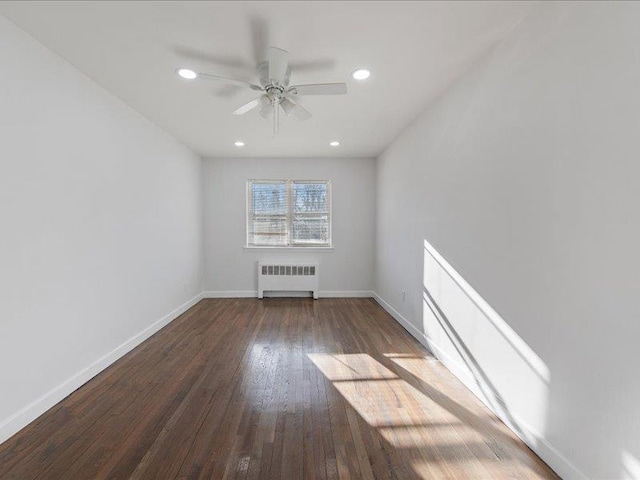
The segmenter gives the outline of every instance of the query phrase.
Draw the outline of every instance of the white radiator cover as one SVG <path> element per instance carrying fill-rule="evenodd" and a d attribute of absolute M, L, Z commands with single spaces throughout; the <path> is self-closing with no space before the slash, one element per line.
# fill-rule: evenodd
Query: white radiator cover
<path fill-rule="evenodd" d="M 311 291 L 314 299 L 318 299 L 318 287 L 319 269 L 318 264 L 311 263 L 258 262 L 258 298 L 262 299 L 265 291 Z"/>

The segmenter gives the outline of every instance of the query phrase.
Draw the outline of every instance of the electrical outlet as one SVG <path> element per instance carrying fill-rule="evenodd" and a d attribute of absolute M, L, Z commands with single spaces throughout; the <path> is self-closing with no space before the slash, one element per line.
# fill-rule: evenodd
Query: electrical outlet
<path fill-rule="evenodd" d="M 406 291 L 403 290 L 401 296 L 403 302 L 405 301 L 406 297 Z"/>

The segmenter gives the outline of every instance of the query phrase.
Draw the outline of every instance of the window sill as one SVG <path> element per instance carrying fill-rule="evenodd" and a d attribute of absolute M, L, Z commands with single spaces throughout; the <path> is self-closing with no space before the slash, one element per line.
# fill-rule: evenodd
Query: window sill
<path fill-rule="evenodd" d="M 266 246 L 248 246 L 244 245 L 242 249 L 247 250 L 270 251 L 285 252 L 296 252 L 325 253 L 329 253 L 334 251 L 334 247 L 324 247 L 312 246 L 306 247 L 296 246 L 292 247 Z"/>

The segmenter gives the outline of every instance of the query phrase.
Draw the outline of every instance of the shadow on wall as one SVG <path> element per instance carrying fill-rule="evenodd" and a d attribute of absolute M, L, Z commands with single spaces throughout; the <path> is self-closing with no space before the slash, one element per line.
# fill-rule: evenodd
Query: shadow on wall
<path fill-rule="evenodd" d="M 550 370 L 545 363 L 435 249 L 428 241 L 424 239 L 423 296 L 423 328 L 431 349 L 443 362 L 451 370 L 529 445 L 535 448 L 545 435 L 550 378 Z"/>

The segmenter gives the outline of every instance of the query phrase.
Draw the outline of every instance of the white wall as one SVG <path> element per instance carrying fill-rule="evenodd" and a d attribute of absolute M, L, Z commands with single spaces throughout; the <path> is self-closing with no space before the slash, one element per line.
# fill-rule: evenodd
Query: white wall
<path fill-rule="evenodd" d="M 205 159 L 204 164 L 204 192 L 205 274 L 204 289 L 206 295 L 254 295 L 257 288 L 256 262 L 276 260 L 317 261 L 320 266 L 320 295 L 369 295 L 372 288 L 375 243 L 374 239 L 375 163 L 373 159 L 235 159 Z M 297 179 L 327 179 L 331 181 L 333 210 L 332 229 L 334 252 L 302 252 L 244 249 L 246 242 L 246 180 L 251 179 Z"/>
<path fill-rule="evenodd" d="M 198 156 L 0 16 L 0 162 L 0 396 L 0 441 L 5 439 L 174 316 L 174 310 L 201 294 L 202 249 L 201 232 L 201 161 Z M 121 345 L 144 330 L 141 336 Z"/>
<path fill-rule="evenodd" d="M 640 115 L 640 3 L 581 2 L 543 4 L 508 36 L 482 64 L 452 87 L 378 159 L 376 289 L 383 302 L 419 337 L 429 341 L 438 355 L 471 387 L 500 399 L 503 418 L 510 415 L 528 441 L 565 478 L 579 478 L 582 473 L 591 478 L 640 478 L 640 350 L 637 344 L 640 333 L 640 148 L 639 137 Z M 445 267 L 437 265 L 425 245 L 425 239 L 495 310 L 466 301 Z M 427 292 L 439 305 L 451 328 L 443 327 L 429 308 Z M 407 290 L 406 302 L 401 299 L 401 290 Z"/>

